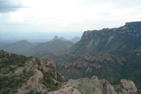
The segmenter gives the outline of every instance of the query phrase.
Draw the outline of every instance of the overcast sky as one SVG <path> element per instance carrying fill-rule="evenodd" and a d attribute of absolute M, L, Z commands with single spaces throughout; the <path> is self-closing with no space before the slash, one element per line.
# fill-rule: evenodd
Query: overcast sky
<path fill-rule="evenodd" d="M 59 34 L 59 32 L 67 34 L 69 31 L 69 36 L 78 36 L 82 35 L 83 31 L 88 30 L 107 28 L 119 27 L 125 24 L 125 22 L 136 21 L 140 21 L 141 19 L 141 0 L 0 0 L 0 34 L 1 40 L 5 35 L 5 37 L 11 36 L 16 33 L 19 34 L 18 37 L 22 36 L 24 33 L 29 34 L 36 34 L 38 35 L 39 33 L 44 34 L 48 34 L 47 38 L 51 32 L 53 37 L 53 33 Z"/>

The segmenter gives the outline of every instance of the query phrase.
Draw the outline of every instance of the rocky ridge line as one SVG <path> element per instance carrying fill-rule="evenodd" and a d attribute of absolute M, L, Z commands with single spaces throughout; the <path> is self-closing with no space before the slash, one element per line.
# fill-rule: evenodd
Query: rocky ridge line
<path fill-rule="evenodd" d="M 121 79 L 120 83 L 118 84 L 120 85 L 113 86 L 107 81 L 104 79 L 100 80 L 96 77 L 98 76 L 93 76 L 91 79 L 87 78 L 83 78 L 75 80 L 72 80 L 72 79 L 65 83 L 64 83 L 60 89 L 60 90 L 52 92 L 47 93 L 50 94 L 137 94 L 137 89 L 133 81 L 124 79 Z"/>

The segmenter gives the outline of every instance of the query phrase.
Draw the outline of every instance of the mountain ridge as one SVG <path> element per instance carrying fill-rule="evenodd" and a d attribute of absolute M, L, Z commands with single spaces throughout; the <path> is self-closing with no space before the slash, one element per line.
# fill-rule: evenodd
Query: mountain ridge
<path fill-rule="evenodd" d="M 139 78 L 140 78 L 141 72 L 141 44 L 141 22 L 129 22 L 125 24 L 125 25 L 118 28 L 110 28 L 112 29 L 107 28 L 99 30 L 89 30 L 84 32 L 82 36 L 80 41 L 75 44 L 61 55 L 55 56 L 57 57 L 51 57 L 58 63 L 56 63 L 58 67 L 58 71 L 62 73 L 65 77 L 69 79 L 71 78 L 76 79 L 80 77 L 91 77 L 94 75 L 98 75 L 98 77 L 102 79 L 103 78 L 107 80 L 111 83 L 117 84 L 116 83 L 122 78 L 127 78 L 132 80 L 136 83 L 138 88 L 141 88 L 141 82 Z"/>
<path fill-rule="evenodd" d="M 126 44 L 125 47 L 126 46 L 131 49 L 136 49 L 131 46 L 134 45 L 132 46 L 136 47 L 139 46 L 141 43 L 141 41 L 138 40 L 141 40 L 141 29 L 140 24 L 141 22 L 135 22 L 131 23 L 127 23 L 123 26 L 118 28 L 107 29 L 109 28 L 99 30 L 85 31 L 82 36 L 80 41 L 76 44 L 73 46 L 75 50 L 77 48 L 77 51 L 74 50 L 74 54 L 76 51 L 77 55 L 79 52 L 84 52 L 84 53 L 88 52 L 89 54 L 88 50 L 90 49 L 93 50 L 89 52 L 93 53 L 97 51 L 103 51 L 103 49 L 108 50 L 113 47 L 111 45 L 111 44 L 115 44 L 113 43 L 112 43 L 114 39 L 118 42 L 115 42 L 118 44 L 120 44 L 118 48 L 123 48 L 120 46 L 122 46 L 125 44 Z M 81 45 L 84 44 L 82 45 L 84 46 L 76 48 L 78 47 L 75 46 Z M 130 45 L 130 44 L 128 40 L 132 43 L 132 45 Z M 81 48 L 85 46 L 85 48 Z M 93 49 L 91 48 L 89 47 L 93 47 Z M 117 50 L 117 48 L 115 49 L 113 50 Z M 129 38 L 131 39 L 125 39 L 128 38 Z M 80 51 L 78 50 L 83 49 Z M 133 27 L 132 25 L 133 23 Z M 125 36 L 126 38 L 124 38 Z M 86 42 L 83 42 L 84 41 Z M 102 48 L 99 48 L 100 47 Z"/>
<path fill-rule="evenodd" d="M 64 50 L 72 46 L 74 43 L 73 43 L 69 41 L 65 41 L 58 39 L 56 39 L 51 41 L 40 43 L 32 43 L 26 40 L 16 41 L 18 42 L 12 43 L 0 43 L 0 49 L 4 49 L 3 50 L 17 54 L 28 56 L 32 56 L 38 53 L 48 53 L 53 52 L 51 53 L 56 53 L 60 51 Z"/>

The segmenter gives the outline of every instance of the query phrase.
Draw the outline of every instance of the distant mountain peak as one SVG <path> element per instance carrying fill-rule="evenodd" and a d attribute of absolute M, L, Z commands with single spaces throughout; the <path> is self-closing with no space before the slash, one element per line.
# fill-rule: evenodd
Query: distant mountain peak
<path fill-rule="evenodd" d="M 59 39 L 59 37 L 58 36 L 54 36 L 53 40 Z"/>
<path fill-rule="evenodd" d="M 27 42 L 28 43 L 30 41 L 25 40 L 21 40 L 16 42 Z"/>
<path fill-rule="evenodd" d="M 61 40 L 66 41 L 68 40 L 63 37 L 58 38 L 60 37 L 57 36 L 54 36 L 53 40 Z"/>

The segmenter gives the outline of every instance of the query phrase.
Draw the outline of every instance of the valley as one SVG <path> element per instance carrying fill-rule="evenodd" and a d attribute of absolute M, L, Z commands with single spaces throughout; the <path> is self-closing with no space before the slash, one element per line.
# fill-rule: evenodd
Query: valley
<path fill-rule="evenodd" d="M 100 86 L 103 85 L 101 80 L 99 79 L 105 79 L 109 83 L 115 85 L 120 84 L 118 83 L 122 80 L 120 79 L 125 79 L 132 80 L 135 84 L 136 85 L 138 90 L 138 94 L 140 94 L 141 90 L 141 79 L 140 81 L 141 75 L 141 22 L 127 22 L 125 25 L 117 28 L 106 28 L 99 30 L 90 30 L 84 31 L 83 36 L 82 34 L 81 40 L 75 43 L 68 41 L 64 40 L 64 38 L 60 38 L 56 37 L 51 41 L 42 43 L 31 43 L 25 40 L 10 44 L 6 43 L 0 43 L 0 48 L 11 53 L 28 56 L 32 56 L 40 59 L 47 58 L 54 60 L 56 67 L 55 67 L 58 72 L 65 77 L 66 81 L 70 79 L 74 79 L 74 81 L 81 78 L 80 83 L 81 83 L 82 78 L 88 78 L 90 81 L 93 76 L 97 76 L 99 77 L 94 79 L 100 80 Z M 43 62 L 37 59 L 37 63 L 38 67 L 42 67 L 40 71 L 44 69 L 40 62 Z M 83 94 L 86 94 L 81 92 L 83 92 L 83 91 L 77 87 L 76 89 Z M 125 93 L 111 93 L 114 94 L 127 94 Z M 108 93 L 98 93 L 101 94 L 110 94 Z M 8 71 L 9 71 L 9 69 L 5 68 L 4 69 Z M 8 66 L 6 65 L 2 65 L 6 67 Z M 11 73 L 6 75 L 6 76 L 11 74 Z M 137 94 L 135 93 L 130 93 L 133 94 Z M 118 91 L 114 91 L 112 92 L 116 92 Z M 52 94 L 54 93 L 50 93 L 48 94 Z M 21 65 L 22 66 L 26 64 Z M 45 82 L 44 85 L 46 85 Z M 121 88 L 120 91 L 122 91 Z M 3 75 L 5 74 L 0 74 Z M 72 86 L 73 87 L 74 83 Z M 13 92 L 15 91 L 10 91 Z"/>
<path fill-rule="evenodd" d="M 123 78 L 130 79 L 134 81 L 138 88 L 141 88 L 141 79 L 140 81 L 141 73 L 141 26 L 141 22 L 129 22 L 131 23 L 126 23 L 125 25 L 118 28 L 114 28 L 108 29 L 108 28 L 100 30 L 89 30 L 84 32 L 82 36 L 80 41 L 75 44 L 70 48 L 63 53 L 62 56 L 58 55 L 55 60 L 58 67 L 58 71 L 60 71 L 65 77 L 69 79 L 71 78 L 76 79 L 82 77 L 93 77 L 91 76 L 96 75 L 101 79 L 103 78 L 109 81 L 110 83 L 117 84 L 121 78 Z"/>

